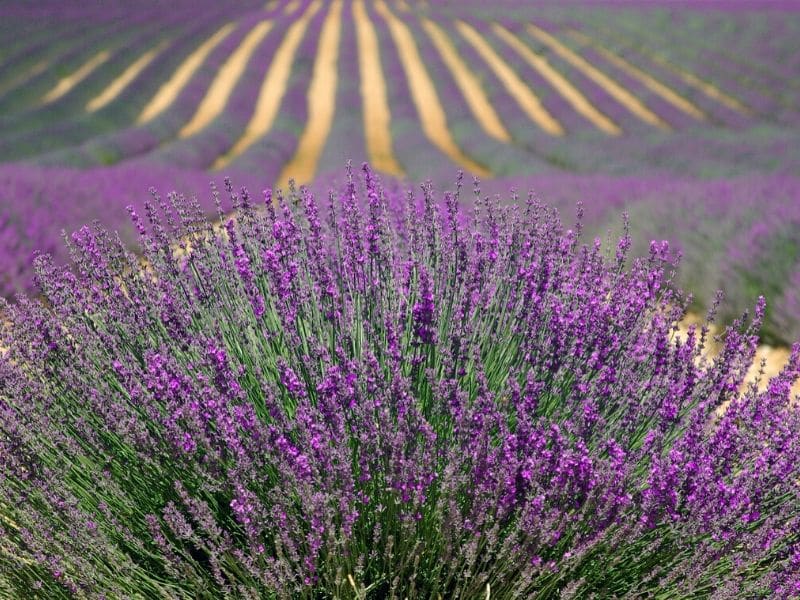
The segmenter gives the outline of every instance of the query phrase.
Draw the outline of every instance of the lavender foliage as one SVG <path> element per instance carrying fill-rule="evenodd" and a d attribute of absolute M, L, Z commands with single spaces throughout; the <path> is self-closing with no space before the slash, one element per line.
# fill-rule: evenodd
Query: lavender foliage
<path fill-rule="evenodd" d="M 795 597 L 800 595 L 799 417 L 788 392 L 800 369 L 800 344 L 786 367 L 765 389 L 738 391 L 755 349 L 765 303 L 727 330 L 723 354 L 712 364 L 701 357 L 709 332 L 702 326 L 679 338 L 673 333 L 687 299 L 671 289 L 675 261 L 667 244 L 653 241 L 648 257 L 630 260 L 631 236 L 625 232 L 614 249 L 581 242 L 581 225 L 565 229 L 555 211 L 532 199 L 504 207 L 476 192 L 474 208 L 464 211 L 461 182 L 439 202 L 429 184 L 408 195 L 387 192 L 367 167 L 322 204 L 305 188 L 259 201 L 227 184 L 222 194 L 235 216 L 214 228 L 194 200 L 154 195 L 142 213 L 131 211 L 145 257 L 142 262 L 103 229 L 85 227 L 70 236 L 71 270 L 60 268 L 43 255 L 35 266 L 45 300 L 5 304 L 0 357 L 0 586 L 35 597 L 304 598 L 480 598 L 637 597 Z"/>

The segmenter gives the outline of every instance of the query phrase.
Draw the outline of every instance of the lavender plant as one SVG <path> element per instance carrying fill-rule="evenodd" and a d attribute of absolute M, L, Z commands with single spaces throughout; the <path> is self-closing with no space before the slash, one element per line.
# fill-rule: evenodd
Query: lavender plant
<path fill-rule="evenodd" d="M 739 389 L 753 355 L 765 303 L 727 330 L 724 352 L 713 364 L 701 358 L 708 331 L 701 327 L 678 339 L 673 326 L 688 299 L 670 289 L 674 264 L 667 244 L 654 241 L 648 258 L 628 259 L 629 234 L 610 252 L 580 241 L 580 225 L 566 230 L 553 210 L 531 199 L 504 207 L 477 192 L 473 210 L 461 208 L 462 180 L 438 202 L 427 184 L 419 196 L 386 193 L 367 167 L 322 207 L 306 188 L 259 202 L 225 184 L 235 216 L 213 228 L 194 200 L 154 195 L 143 216 L 131 211 L 145 257 L 141 263 L 114 236 L 98 228 L 83 228 L 69 238 L 72 269 L 58 268 L 44 255 L 35 266 L 45 300 L 6 304 L 0 359 L 0 588 L 40 598 L 321 598 L 790 597 L 800 595 L 799 420 L 788 391 L 800 368 L 800 344 L 785 369 L 763 392 Z"/>

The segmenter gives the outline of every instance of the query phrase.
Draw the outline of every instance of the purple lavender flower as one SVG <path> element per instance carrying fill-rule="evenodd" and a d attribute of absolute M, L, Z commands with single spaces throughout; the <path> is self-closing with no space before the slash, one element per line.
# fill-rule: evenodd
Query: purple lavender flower
<path fill-rule="evenodd" d="M 701 358 L 709 329 L 694 329 L 683 339 L 672 334 L 689 301 L 676 287 L 670 245 L 654 241 L 643 258 L 630 257 L 635 238 L 625 231 L 616 245 L 580 244 L 581 224 L 566 229 L 555 210 L 533 199 L 504 204 L 479 192 L 468 210 L 461 201 L 461 178 L 440 204 L 427 183 L 419 192 L 392 192 L 366 167 L 360 179 L 348 168 L 346 184 L 321 209 L 309 189 L 267 194 L 262 205 L 225 182 L 233 213 L 221 227 L 206 222 L 196 201 L 154 194 L 142 213 L 132 211 L 144 258 L 132 257 L 120 240 L 93 226 L 69 238 L 72 265 L 66 270 L 42 255 L 35 264 L 44 299 L 4 303 L 0 343 L 0 589 L 20 597 L 36 589 L 43 597 L 166 596 L 313 598 L 320 597 L 498 598 L 654 594 L 670 597 L 798 597 L 800 576 L 797 532 L 800 526 L 800 417 L 789 391 L 800 373 L 800 344 L 795 345 L 786 368 L 764 388 L 742 388 L 767 310 L 763 300 L 728 329 L 721 355 L 712 363 Z"/>

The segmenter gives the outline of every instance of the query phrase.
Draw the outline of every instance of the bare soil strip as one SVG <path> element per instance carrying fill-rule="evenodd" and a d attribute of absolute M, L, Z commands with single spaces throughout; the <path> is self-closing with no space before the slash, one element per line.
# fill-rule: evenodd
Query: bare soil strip
<path fill-rule="evenodd" d="M 228 152 L 219 157 L 212 166 L 213 170 L 222 169 L 243 153 L 254 143 L 271 129 L 286 91 L 296 53 L 308 27 L 310 21 L 322 6 L 322 0 L 315 0 L 301 17 L 292 23 L 274 56 L 264 80 L 251 118 L 243 134 Z"/>
<path fill-rule="evenodd" d="M 273 27 L 273 22 L 269 20 L 262 20 L 247 34 L 241 43 L 221 67 L 210 87 L 191 120 L 180 130 L 179 137 L 184 138 L 194 135 L 206 127 L 223 112 L 232 92 L 243 74 L 250 59 L 260 43 Z"/>
<path fill-rule="evenodd" d="M 41 104 L 49 104 L 61 98 L 68 93 L 95 70 L 109 59 L 112 54 L 107 50 L 103 50 L 92 57 L 71 74 L 60 79 L 54 88 L 41 97 Z"/>
<path fill-rule="evenodd" d="M 290 0 L 284 8 L 284 14 L 289 15 L 295 12 L 299 8 L 300 4 L 300 0 Z"/>
<path fill-rule="evenodd" d="M 694 74 L 672 63 L 665 58 L 655 53 L 640 49 L 641 52 L 656 64 L 672 72 L 690 86 L 700 91 L 708 97 L 733 110 L 742 114 L 748 115 L 752 114 L 752 110 L 733 97 L 724 92 L 714 85 L 700 78 Z"/>
<path fill-rule="evenodd" d="M 375 9 L 387 23 L 405 73 L 410 92 L 418 114 L 423 131 L 427 138 L 449 158 L 469 172 L 485 178 L 491 177 L 491 171 L 468 156 L 458 147 L 449 130 L 445 113 L 434 85 L 420 55 L 412 34 L 406 25 L 391 12 L 383 0 L 376 0 Z"/>
<path fill-rule="evenodd" d="M 1 86 L 0 84 L 0 94 L 4 94 L 9 90 L 22 84 L 43 72 L 50 64 L 50 60 L 44 59 L 31 66 L 28 70 L 21 71 L 14 77 Z"/>
<path fill-rule="evenodd" d="M 753 111 L 737 99 L 724 92 L 714 85 L 683 68 L 673 63 L 664 56 L 641 45 L 638 41 L 625 36 L 621 32 L 613 30 L 603 26 L 595 26 L 607 37 L 622 41 L 625 45 L 630 46 L 656 64 L 665 69 L 670 71 L 685 82 L 686 84 L 699 90 L 709 98 L 718 102 L 730 109 L 745 115 L 751 115 Z"/>
<path fill-rule="evenodd" d="M 155 95 L 145 107 L 137 120 L 137 124 L 143 124 L 149 122 L 168 109 L 204 62 L 208 56 L 234 29 L 235 23 L 231 22 L 225 25 L 203 43 L 181 63 L 169 80 L 162 85 Z"/>
<path fill-rule="evenodd" d="M 707 120 L 707 115 L 695 105 L 658 80 L 628 61 L 591 40 L 589 37 L 575 30 L 570 30 L 567 34 L 577 41 L 585 45 L 589 45 L 612 64 L 632 77 L 638 80 L 646 87 L 680 110 L 698 120 L 702 121 Z"/>
<path fill-rule="evenodd" d="M 403 176 L 404 172 L 393 152 L 391 129 L 390 130 L 391 114 L 387 96 L 387 90 L 380 59 L 380 47 L 374 27 L 364 6 L 363 0 L 354 0 L 352 8 L 356 32 L 359 59 L 360 81 L 360 94 L 362 98 L 364 130 L 367 152 L 370 163 L 376 170 L 396 176 Z"/>
<path fill-rule="evenodd" d="M 610 135 L 620 135 L 622 131 L 611 119 L 594 107 L 588 99 L 565 77 L 558 71 L 542 56 L 536 53 L 509 30 L 495 22 L 493 26 L 493 32 L 509 46 L 533 68 L 581 115 L 602 131 Z"/>
<path fill-rule="evenodd" d="M 580 71 L 604 90 L 634 115 L 643 121 L 664 130 L 671 130 L 670 126 L 666 122 L 644 105 L 638 98 L 607 75 L 592 65 L 582 57 L 566 46 L 549 33 L 532 24 L 527 24 L 527 31 L 538 40 L 546 45 L 562 58 Z"/>
<path fill-rule="evenodd" d="M 421 21 L 423 26 L 445 64 L 453 76 L 473 115 L 484 131 L 491 137 L 504 143 L 510 143 L 512 139 L 485 93 L 478 79 L 461 59 L 456 48 L 445 31 L 430 19 L 423 17 Z"/>
<path fill-rule="evenodd" d="M 745 392 L 751 383 L 755 382 L 761 368 L 761 362 L 764 361 L 764 373 L 759 382 L 757 388 L 761 391 L 766 390 L 770 379 L 778 375 L 788 362 L 791 352 L 789 347 L 778 347 L 762 344 L 757 348 L 755 357 L 745 377 L 743 385 L 740 391 Z M 717 340 L 725 332 L 717 326 L 711 325 L 709 329 L 709 334 L 703 356 L 712 361 L 716 359 L 724 348 L 724 343 Z M 697 314 L 688 313 L 678 325 L 676 336 L 685 342 L 688 326 L 694 324 L 699 328 L 705 320 Z M 792 396 L 800 396 L 800 379 L 792 387 Z"/>
<path fill-rule="evenodd" d="M 548 134 L 555 136 L 563 136 L 565 132 L 561 125 L 546 109 L 533 91 L 513 70 L 480 34 L 480 33 L 467 23 L 461 20 L 456 20 L 456 27 L 461 34 L 480 55 L 495 74 L 508 92 L 512 96 L 529 118 Z"/>
<path fill-rule="evenodd" d="M 95 112 L 103 108 L 117 98 L 162 51 L 168 46 L 169 42 L 165 41 L 145 53 L 132 63 L 115 79 L 110 83 L 106 89 L 87 103 L 86 108 L 86 112 Z"/>
<path fill-rule="evenodd" d="M 308 119 L 294 156 L 283 168 L 278 180 L 279 186 L 292 178 L 299 186 L 311 181 L 316 173 L 319 158 L 324 149 L 332 126 L 336 108 L 336 92 L 338 80 L 338 59 L 341 34 L 341 17 L 343 5 L 342 0 L 333 0 L 321 30 L 312 77 L 307 93 Z"/>
<path fill-rule="evenodd" d="M 264 6 L 263 9 L 265 11 L 271 11 L 275 9 L 277 5 L 279 0 L 268 0 Z"/>

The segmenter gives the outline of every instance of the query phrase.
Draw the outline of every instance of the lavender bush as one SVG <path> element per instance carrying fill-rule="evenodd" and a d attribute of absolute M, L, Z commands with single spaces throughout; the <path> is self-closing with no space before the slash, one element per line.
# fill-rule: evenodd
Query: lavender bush
<path fill-rule="evenodd" d="M 762 391 L 737 392 L 754 352 L 763 301 L 749 326 L 742 319 L 727 331 L 724 352 L 712 365 L 701 358 L 708 330 L 692 328 L 685 339 L 672 336 L 686 299 L 668 290 L 674 266 L 667 245 L 653 241 L 649 257 L 628 262 L 628 234 L 609 252 L 580 242 L 580 226 L 565 230 L 554 211 L 531 199 L 505 208 L 479 195 L 469 213 L 460 206 L 461 183 L 438 204 L 429 185 L 421 196 L 386 193 L 366 167 L 322 208 L 306 188 L 260 203 L 226 185 L 235 216 L 212 228 L 195 201 L 154 195 L 143 216 L 131 211 L 145 254 L 141 263 L 105 230 L 85 227 L 71 236 L 72 270 L 59 269 L 44 255 L 36 261 L 44 302 L 23 299 L 6 306 L 0 358 L 0 587 L 25 597 L 314 598 L 643 597 L 790 597 L 800 595 L 799 420 L 788 391 L 800 368 L 800 345 L 795 346 L 787 368 Z"/>

